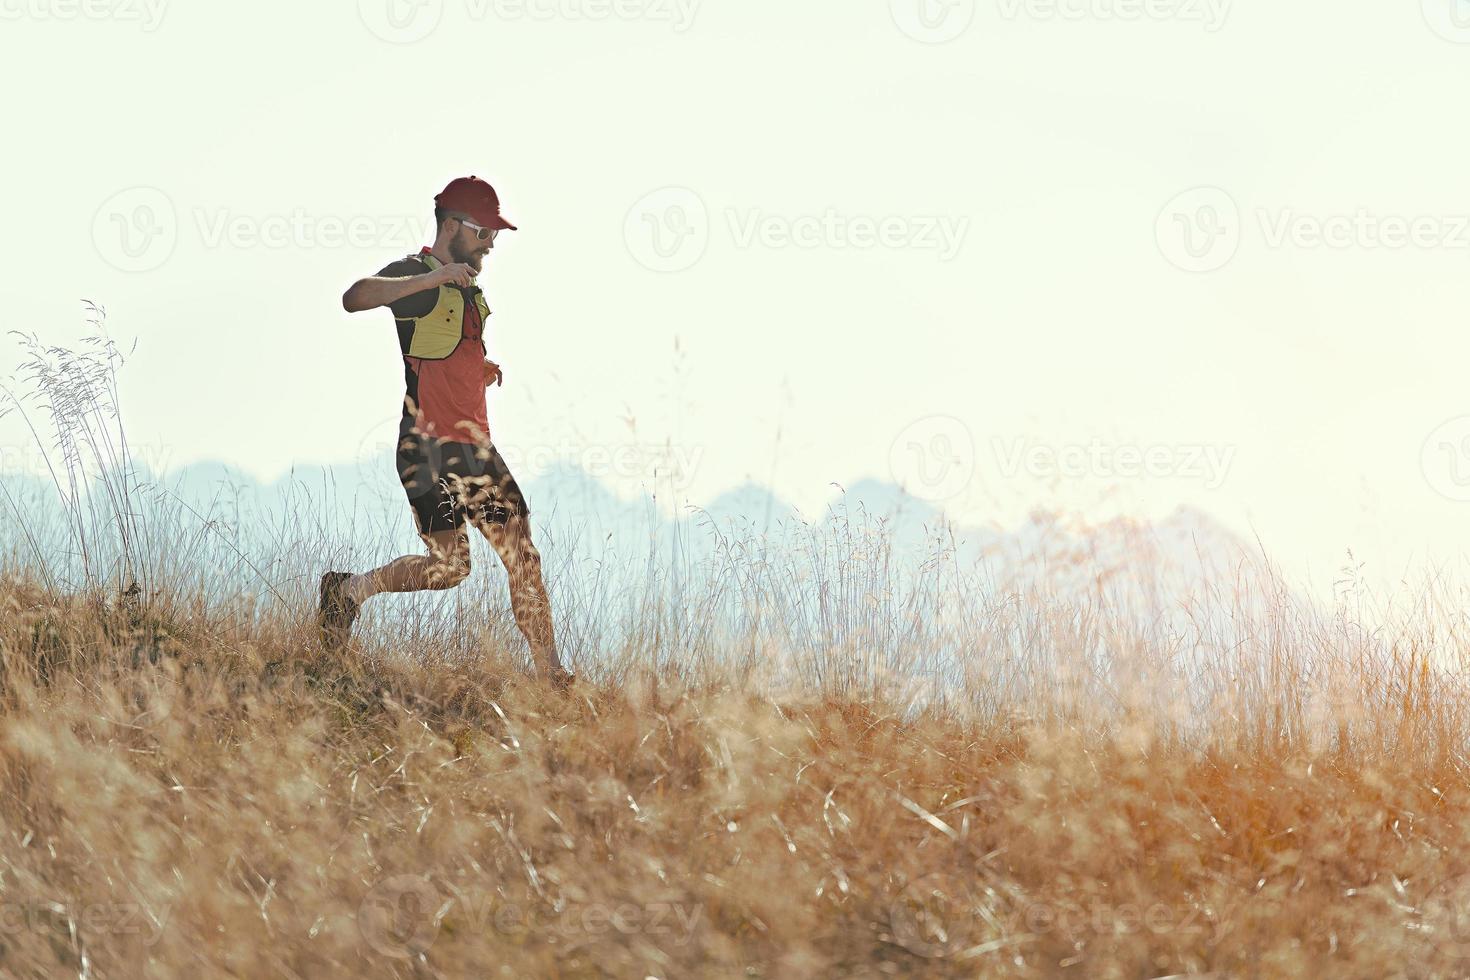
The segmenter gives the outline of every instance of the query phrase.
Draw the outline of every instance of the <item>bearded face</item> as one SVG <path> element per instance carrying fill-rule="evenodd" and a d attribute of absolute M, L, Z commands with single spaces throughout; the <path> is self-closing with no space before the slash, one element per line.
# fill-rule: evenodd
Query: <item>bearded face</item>
<path fill-rule="evenodd" d="M 448 245 L 450 256 L 453 262 L 467 264 L 478 273 L 483 270 L 483 263 L 486 255 L 493 246 L 493 235 L 490 240 L 480 241 L 475 232 L 461 225 Z"/>

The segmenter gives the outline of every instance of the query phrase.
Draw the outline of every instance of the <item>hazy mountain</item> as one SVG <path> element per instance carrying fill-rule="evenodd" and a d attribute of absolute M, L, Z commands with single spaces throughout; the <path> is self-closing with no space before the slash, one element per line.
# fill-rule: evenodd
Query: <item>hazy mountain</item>
<path fill-rule="evenodd" d="M 650 499 L 626 499 L 574 465 L 561 464 L 525 481 L 543 551 L 573 559 L 562 564 L 574 576 L 583 559 L 596 559 L 598 574 L 606 575 L 612 558 L 644 577 L 649 562 L 666 562 L 672 554 L 695 565 L 714 557 L 720 539 L 762 540 L 769 550 L 797 549 L 814 535 L 833 541 L 863 540 L 887 548 L 900 572 L 912 572 L 937 555 L 973 571 L 996 593 L 1041 591 L 1063 601 L 1102 600 L 1127 607 L 1180 610 L 1208 592 L 1269 594 L 1275 587 L 1259 551 L 1203 512 L 1182 508 L 1158 523 L 1120 518 L 1096 526 L 1041 511 L 1010 529 L 949 524 L 940 508 L 882 480 L 862 479 L 845 488 L 833 486 L 831 499 L 819 514 L 802 514 L 767 488 L 751 482 L 728 490 L 703 507 L 687 506 L 675 514 Z M 208 525 L 210 535 L 256 562 L 281 561 L 283 552 L 305 564 L 327 558 L 309 551 L 325 541 L 341 541 L 352 561 L 365 562 L 418 548 L 411 517 L 389 467 L 299 465 L 276 480 L 261 482 L 222 462 L 200 462 L 160 475 L 140 473 L 145 507 L 186 535 Z M 58 512 L 54 488 L 44 479 L 7 473 L 3 487 L 19 504 L 14 508 L 0 496 L 0 546 L 23 547 L 25 526 L 48 525 L 39 515 Z"/>

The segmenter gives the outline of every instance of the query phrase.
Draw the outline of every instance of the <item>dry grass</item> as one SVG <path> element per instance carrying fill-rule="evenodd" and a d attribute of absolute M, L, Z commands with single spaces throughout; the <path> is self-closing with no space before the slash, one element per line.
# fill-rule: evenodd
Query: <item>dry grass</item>
<path fill-rule="evenodd" d="M 1451 976 L 1470 968 L 1470 790 L 1453 732 L 1419 730 L 1420 745 L 1319 746 L 1221 718 L 1213 737 L 1189 744 L 1138 718 L 1106 730 L 1058 715 L 901 709 L 875 700 L 760 695 L 736 685 L 678 686 L 641 671 L 563 701 L 548 694 L 492 650 L 478 663 L 397 664 L 312 654 L 300 627 L 208 609 L 99 608 L 11 578 L 0 584 L 0 827 L 0 967 L 11 976 L 986 976 Z"/>
<path fill-rule="evenodd" d="M 1465 758 L 1463 595 L 1439 582 L 1415 606 L 1366 612 L 1352 583 L 1332 611 L 1299 602 L 1273 580 L 1209 583 L 1182 604 L 1151 610 L 1102 583 L 1079 598 L 981 580 L 942 547 L 914 575 L 897 571 L 880 522 L 789 528 L 784 538 L 720 535 L 713 557 L 696 562 L 660 545 L 645 577 L 572 575 L 581 547 L 548 554 L 560 634 L 585 678 L 574 697 L 559 699 L 527 679 L 497 588 L 454 592 L 455 615 L 367 617 L 358 651 L 321 655 L 309 630 L 309 583 L 335 553 L 309 505 L 268 529 L 274 557 L 254 563 L 225 520 L 144 488 L 132 474 L 116 393 L 117 348 L 104 338 L 83 354 L 29 342 L 29 392 L 3 391 L 38 436 L 47 418 L 61 429 L 53 471 L 61 519 L 49 524 L 0 482 L 0 516 L 18 523 L 0 567 L 0 974 L 6 977 L 257 976 L 327 977 L 1282 976 L 1421 977 L 1470 975 L 1470 788 Z"/>

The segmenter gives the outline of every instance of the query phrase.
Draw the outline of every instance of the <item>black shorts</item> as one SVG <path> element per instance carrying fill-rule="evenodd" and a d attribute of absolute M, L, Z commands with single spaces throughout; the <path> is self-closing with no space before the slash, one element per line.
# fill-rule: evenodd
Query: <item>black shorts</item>
<path fill-rule="evenodd" d="M 505 525 L 512 515 L 527 516 L 528 508 L 522 492 L 498 451 L 490 444 L 479 445 L 441 440 L 412 433 L 400 436 L 396 460 L 397 470 L 422 534 L 462 529 L 466 522 L 476 525 Z"/>

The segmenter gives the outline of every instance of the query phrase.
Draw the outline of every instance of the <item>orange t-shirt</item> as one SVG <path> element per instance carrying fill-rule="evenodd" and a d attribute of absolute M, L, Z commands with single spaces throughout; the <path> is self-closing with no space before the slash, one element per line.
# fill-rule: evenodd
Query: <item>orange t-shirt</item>
<path fill-rule="evenodd" d="M 465 287 L 445 286 L 462 292 L 464 313 L 460 342 L 446 358 L 436 360 L 409 356 L 415 320 L 430 313 L 438 302 L 438 289 L 427 289 L 390 304 L 397 322 L 405 373 L 405 391 L 402 428 L 446 440 L 469 442 L 488 441 L 489 433 L 484 366 L 486 351 L 483 337 L 484 327 L 476 298 L 481 292 L 478 286 Z M 389 265 L 377 275 L 397 279 L 430 271 L 426 262 L 411 256 Z"/>

